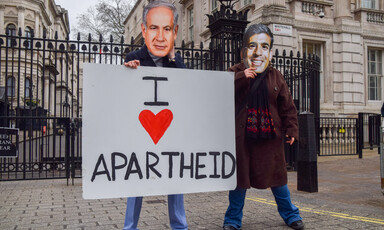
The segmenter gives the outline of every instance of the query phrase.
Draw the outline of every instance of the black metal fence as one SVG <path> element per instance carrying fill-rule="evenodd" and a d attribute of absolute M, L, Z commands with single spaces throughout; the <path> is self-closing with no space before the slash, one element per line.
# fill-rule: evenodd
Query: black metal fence
<path fill-rule="evenodd" d="M 312 55 L 308 55 L 304 54 L 302 57 L 299 51 L 295 57 L 292 50 L 287 56 L 287 52 L 284 49 L 282 55 L 280 55 L 277 49 L 271 64 L 280 71 L 284 76 L 291 93 L 297 109 L 299 113 L 301 112 L 308 111 L 313 113 L 317 119 L 320 115 L 320 94 L 319 90 L 320 82 L 319 78 L 320 62 L 319 57 Z"/>
<path fill-rule="evenodd" d="M 90 36 L 85 42 L 78 37 L 77 40 L 59 39 L 57 33 L 53 39 L 47 38 L 45 32 L 42 38 L 28 37 L 22 37 L 20 30 L 18 36 L 0 35 L 0 94 L 0 122 L 0 126 L 18 128 L 20 131 L 19 154 L 18 158 L 0 158 L 0 180 L 40 179 L 57 178 L 72 178 L 81 176 L 81 125 L 82 103 L 82 64 L 87 62 L 119 65 L 123 64 L 125 55 L 133 50 L 140 48 L 143 44 L 133 44 L 133 38 L 130 44 L 125 44 L 123 39 L 115 44 L 111 37 L 109 42 L 105 42 L 101 36 L 98 41 L 93 41 Z M 287 56 L 285 50 L 281 56 L 277 51 L 272 64 L 283 73 L 288 83 L 299 111 L 310 111 L 318 115 L 318 91 L 319 60 L 315 57 L 301 57 L 299 53 L 295 58 L 292 52 Z M 202 44 L 196 49 L 193 43 L 188 48 L 183 42 L 181 47 L 176 47 L 176 51 L 182 56 L 188 68 L 195 69 L 216 70 L 215 51 L 211 46 L 204 48 Z"/>
<path fill-rule="evenodd" d="M 325 117 L 321 117 L 317 119 L 317 121 L 319 130 L 318 135 L 319 135 L 318 142 L 318 155 L 321 156 L 349 155 L 358 155 L 358 132 L 359 128 L 358 123 L 358 119 L 354 118 L 345 118 Z"/>
<path fill-rule="evenodd" d="M 380 136 L 381 118 L 380 114 L 366 113 L 358 113 L 358 118 L 346 118 L 324 117 L 317 118 L 318 127 L 319 131 L 317 132 L 318 138 L 317 137 L 318 145 L 318 156 L 324 156 L 349 155 L 357 155 L 362 158 L 363 149 L 371 149 L 378 148 L 379 152 L 380 142 Z"/>
<path fill-rule="evenodd" d="M 368 113 L 359 113 L 358 116 L 358 127 L 360 127 L 358 135 L 358 153 L 360 158 L 362 158 L 362 150 L 365 149 L 369 149 L 378 148 L 379 150 L 380 144 L 380 136 L 381 120 L 381 116 L 380 114 Z"/>

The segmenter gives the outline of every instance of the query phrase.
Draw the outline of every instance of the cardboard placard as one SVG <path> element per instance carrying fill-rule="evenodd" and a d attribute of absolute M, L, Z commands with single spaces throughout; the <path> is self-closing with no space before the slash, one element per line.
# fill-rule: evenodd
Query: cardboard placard
<path fill-rule="evenodd" d="M 174 194 L 227 190 L 234 189 L 236 185 L 234 95 L 234 73 L 225 72 L 151 67 L 142 67 L 131 69 L 124 66 L 93 64 L 84 64 L 83 137 L 83 198 L 93 199 Z"/>

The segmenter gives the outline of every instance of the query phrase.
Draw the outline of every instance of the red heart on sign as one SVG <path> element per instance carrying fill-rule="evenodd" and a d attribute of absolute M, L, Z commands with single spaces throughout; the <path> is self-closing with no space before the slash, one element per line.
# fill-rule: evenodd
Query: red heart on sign
<path fill-rule="evenodd" d="M 156 145 L 158 142 L 162 137 L 170 125 L 173 119 L 173 114 L 170 110 L 166 109 L 165 109 L 156 114 L 156 115 L 151 111 L 147 110 L 143 110 L 139 115 L 139 121 L 150 136 Z"/>

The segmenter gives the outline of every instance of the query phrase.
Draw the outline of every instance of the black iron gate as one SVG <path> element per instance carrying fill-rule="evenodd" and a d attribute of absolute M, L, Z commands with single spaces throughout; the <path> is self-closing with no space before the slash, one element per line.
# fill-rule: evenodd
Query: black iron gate
<path fill-rule="evenodd" d="M 380 153 L 380 136 L 381 120 L 381 116 L 380 114 L 368 113 L 359 113 L 358 116 L 358 125 L 359 129 L 358 136 L 358 150 L 359 158 L 362 158 L 362 150 L 365 149 L 369 149 L 378 148 L 378 152 Z"/>
<path fill-rule="evenodd" d="M 17 157 L 0 158 L 0 180 L 23 180 L 32 179 L 73 178 L 80 175 L 79 170 L 81 169 L 80 140 L 80 135 L 77 133 L 79 129 L 75 126 L 80 122 L 69 118 L 55 117 L 48 117 L 26 116 L 22 117 L 10 116 L 2 119 L 9 124 L 14 124 L 19 130 L 19 137 L 15 143 L 18 149 L 18 153 Z"/>
<path fill-rule="evenodd" d="M 56 32 L 55 38 L 47 38 L 45 31 L 42 38 L 28 37 L 22 37 L 20 29 L 18 35 L 0 34 L 0 91 L 3 95 L 0 105 L 0 127 L 8 127 L 20 129 L 19 151 L 18 158 L 0 158 L 0 180 L 15 180 L 81 177 L 81 146 L 82 82 L 82 64 L 87 62 L 122 65 L 126 53 L 139 48 L 143 45 L 130 43 L 125 45 L 123 37 L 119 43 L 114 43 L 112 37 L 108 43 L 100 36 L 99 41 L 94 41 L 90 36 L 86 41 L 82 41 L 79 36 L 77 40 L 59 40 Z M 299 111 L 310 111 L 318 114 L 318 100 L 315 96 L 318 88 L 319 60 L 315 57 L 293 56 L 292 51 L 289 57 L 284 50 L 283 55 L 275 54 L 272 64 L 283 73 L 288 83 Z M 195 69 L 215 70 L 220 66 L 215 59 L 217 50 L 210 46 L 206 50 L 201 43 L 197 50 L 192 43 L 192 47 L 176 47 L 176 51 L 182 56 L 188 68 Z M 232 55 L 227 55 L 233 63 Z"/>
<path fill-rule="evenodd" d="M 348 118 L 326 117 L 321 117 L 316 120 L 318 128 L 318 134 L 317 132 L 318 140 L 318 156 L 354 155 L 358 155 L 358 142 L 360 126 L 359 126 L 357 118 Z"/>

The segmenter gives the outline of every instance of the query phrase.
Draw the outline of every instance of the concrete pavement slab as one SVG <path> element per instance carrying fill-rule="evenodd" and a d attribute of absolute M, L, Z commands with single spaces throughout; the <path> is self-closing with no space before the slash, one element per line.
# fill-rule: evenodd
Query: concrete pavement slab
<path fill-rule="evenodd" d="M 357 156 L 339 157 L 320 157 L 318 162 L 319 186 L 319 193 L 310 193 L 297 191 L 296 172 L 288 172 L 289 184 L 293 203 L 299 207 L 307 229 L 384 229 L 384 200 L 380 185 L 380 172 L 379 157 L 376 151 L 364 152 L 364 158 L 358 160 Z M 117 199 L 87 200 L 82 199 L 81 179 L 74 179 L 74 185 L 67 186 L 66 180 L 45 180 L 0 182 L 0 230 L 24 229 L 122 229 L 124 222 L 126 198 Z M 185 194 L 185 206 L 189 227 L 193 230 L 207 229 L 218 230 L 222 228 L 223 219 L 228 203 L 227 192 Z M 276 205 L 270 189 L 262 190 L 251 189 L 247 191 L 246 203 L 244 209 L 243 230 L 272 229 L 289 229 L 278 214 Z M 167 203 L 167 196 L 144 197 L 139 226 L 140 230 L 170 229 L 169 225 Z"/>

